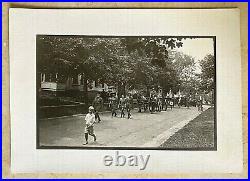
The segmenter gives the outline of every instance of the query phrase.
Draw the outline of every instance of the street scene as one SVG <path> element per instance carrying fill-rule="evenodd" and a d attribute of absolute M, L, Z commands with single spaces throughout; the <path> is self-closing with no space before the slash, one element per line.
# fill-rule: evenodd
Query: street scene
<path fill-rule="evenodd" d="M 216 148 L 216 121 L 214 116 L 215 108 L 215 59 L 214 55 L 215 37 L 103 37 L 81 36 L 59 36 L 37 35 L 37 134 L 38 148 L 53 148 L 60 147 L 81 148 L 127 148 L 178 149 L 197 149 L 210 150 Z"/>
<path fill-rule="evenodd" d="M 196 117 L 199 113 L 196 108 L 191 108 L 187 110 L 182 108 L 171 111 L 164 111 L 157 114 L 141 114 L 137 112 L 133 112 L 134 118 L 128 120 L 126 119 L 121 119 L 118 117 L 111 118 L 109 112 L 101 114 L 103 121 L 95 125 L 95 132 L 98 136 L 98 140 L 94 143 L 91 138 L 88 146 L 107 146 L 111 147 L 115 146 L 122 147 L 145 147 L 149 146 L 153 147 L 162 145 L 158 141 L 165 141 L 160 139 L 157 140 L 158 135 L 160 135 L 174 126 L 178 124 L 177 130 L 181 128 L 181 124 Z M 73 146 L 80 147 L 84 141 L 84 135 L 83 131 L 86 125 L 83 121 L 85 116 L 83 115 L 76 115 L 78 116 L 49 119 L 41 121 L 40 130 L 40 142 L 41 146 Z M 163 134 L 164 139 L 169 137 L 169 134 L 174 134 L 176 130 L 171 130 L 165 134 L 165 138 Z M 153 141 L 157 141 L 157 142 L 153 143 Z"/>

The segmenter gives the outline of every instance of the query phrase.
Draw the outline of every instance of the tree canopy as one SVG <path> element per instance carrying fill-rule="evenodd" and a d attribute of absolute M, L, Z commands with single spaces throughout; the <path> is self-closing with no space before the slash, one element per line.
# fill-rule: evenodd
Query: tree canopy
<path fill-rule="evenodd" d="M 207 92 L 210 92 L 215 86 L 215 82 L 214 78 L 215 74 L 215 60 L 213 55 L 209 54 L 206 56 L 205 56 L 203 60 L 200 60 L 201 72 L 200 76 L 201 80 L 201 90 L 203 90 Z"/>
<path fill-rule="evenodd" d="M 213 55 L 206 56 L 200 63 L 202 68 L 201 76 L 197 77 L 195 70 L 195 62 L 193 57 L 177 52 L 173 58 L 169 56 L 170 51 L 184 45 L 182 41 L 185 37 L 176 38 L 168 37 L 101 37 L 63 36 L 37 36 L 37 62 L 38 72 L 58 73 L 65 76 L 73 76 L 77 74 L 82 74 L 85 80 L 85 87 L 87 87 L 87 83 L 95 80 L 112 85 L 117 85 L 118 87 L 125 86 L 129 89 L 148 89 L 159 86 L 162 88 L 164 93 L 168 92 L 171 88 L 175 93 L 180 89 L 187 91 L 194 91 L 198 85 L 197 80 L 202 77 L 204 87 L 211 89 L 213 86 Z"/>

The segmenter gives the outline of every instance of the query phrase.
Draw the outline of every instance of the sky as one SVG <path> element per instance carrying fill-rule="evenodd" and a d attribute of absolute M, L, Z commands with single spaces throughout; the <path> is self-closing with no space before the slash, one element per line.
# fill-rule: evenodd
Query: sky
<path fill-rule="evenodd" d="M 190 55 L 195 58 L 194 59 L 196 63 L 196 73 L 200 73 L 201 72 L 201 68 L 199 65 L 198 61 L 203 59 L 207 54 L 211 54 L 214 55 L 214 50 L 213 39 L 211 38 L 198 38 L 196 39 L 190 39 L 182 40 L 183 44 L 184 45 L 180 48 L 176 48 L 176 51 L 179 51 L 184 53 L 185 54 Z"/>
<path fill-rule="evenodd" d="M 186 54 L 193 56 L 196 62 L 197 61 L 202 59 L 208 54 L 214 54 L 213 39 L 211 38 L 199 38 L 195 39 L 190 39 L 182 40 L 183 44 L 184 45 L 180 48 L 176 48 L 176 51 L 180 51 Z"/>

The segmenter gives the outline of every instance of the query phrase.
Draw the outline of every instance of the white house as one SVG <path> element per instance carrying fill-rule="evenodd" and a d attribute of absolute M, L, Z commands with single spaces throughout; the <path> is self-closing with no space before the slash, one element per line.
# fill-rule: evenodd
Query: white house
<path fill-rule="evenodd" d="M 64 78 L 64 80 L 60 80 L 58 74 L 51 74 L 41 73 L 41 90 L 48 91 L 54 91 L 52 92 L 71 90 L 75 90 L 84 91 L 83 78 L 81 74 L 77 75 L 75 78 L 71 77 Z M 108 92 L 115 93 L 117 89 L 116 88 L 115 86 L 110 86 L 105 83 L 103 84 L 98 83 L 95 81 L 91 81 L 89 86 L 88 87 L 88 91 L 96 91 L 100 92 L 104 90 L 106 92 Z"/>

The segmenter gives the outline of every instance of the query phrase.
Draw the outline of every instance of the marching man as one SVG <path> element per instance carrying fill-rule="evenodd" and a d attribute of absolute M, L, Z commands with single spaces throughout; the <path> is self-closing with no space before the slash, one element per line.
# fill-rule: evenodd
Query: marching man
<path fill-rule="evenodd" d="M 126 97 L 125 102 L 126 100 L 126 108 L 128 115 L 128 119 L 132 118 L 131 117 L 131 110 L 133 107 L 133 98 L 130 94 Z"/>
<path fill-rule="evenodd" d="M 85 132 L 85 137 L 86 143 L 84 143 L 84 145 L 88 144 L 88 135 L 91 135 L 94 139 L 95 142 L 96 140 L 96 135 L 94 133 L 94 126 L 95 120 L 94 107 L 92 106 L 89 107 L 89 112 L 86 116 L 85 119 L 86 123 Z"/>
<path fill-rule="evenodd" d="M 101 98 L 99 92 L 93 101 L 92 105 L 94 106 L 95 113 L 95 117 L 98 121 L 98 124 L 101 120 L 99 114 L 99 113 L 102 109 L 103 105 L 103 99 Z"/>
<path fill-rule="evenodd" d="M 124 96 L 125 95 L 122 95 L 119 102 L 119 106 L 121 111 L 121 118 L 124 118 L 125 114 L 124 111 L 126 107 L 126 100 Z"/>
<path fill-rule="evenodd" d="M 116 95 L 113 95 L 110 99 L 110 104 L 111 112 L 111 116 L 114 117 L 115 116 L 116 118 L 117 114 L 116 112 L 118 101 L 118 97 L 117 99 Z"/>

